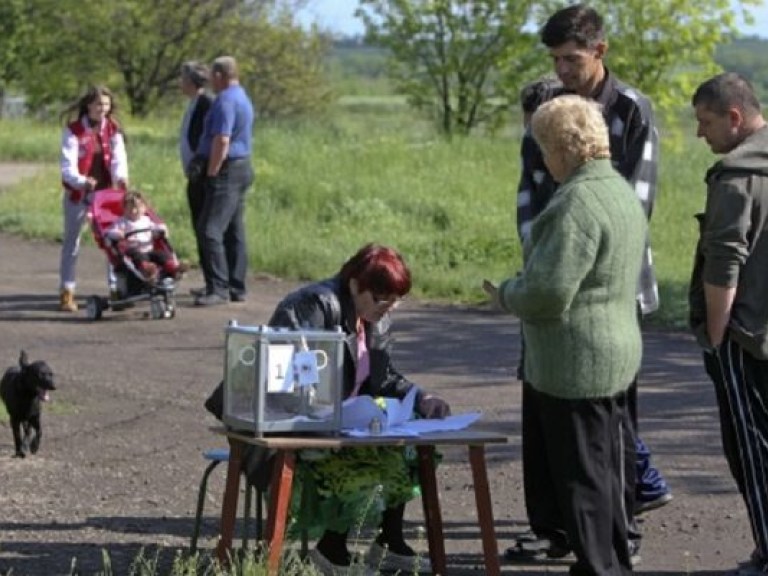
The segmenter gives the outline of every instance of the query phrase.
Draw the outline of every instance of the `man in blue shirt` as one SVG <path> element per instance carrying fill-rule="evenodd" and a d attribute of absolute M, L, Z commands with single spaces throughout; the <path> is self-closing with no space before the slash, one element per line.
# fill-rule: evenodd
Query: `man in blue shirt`
<path fill-rule="evenodd" d="M 205 290 L 196 297 L 195 304 L 201 306 L 219 305 L 230 301 L 241 302 L 245 300 L 247 261 L 246 241 L 243 217 L 245 193 L 255 179 L 251 163 L 252 145 L 252 127 L 254 116 L 252 103 L 239 82 L 236 60 L 228 55 L 215 59 L 211 68 L 211 84 L 217 95 L 206 118 L 203 132 L 197 152 L 206 159 L 205 196 L 202 210 L 196 231 L 203 254 L 201 265 L 205 280 Z"/>

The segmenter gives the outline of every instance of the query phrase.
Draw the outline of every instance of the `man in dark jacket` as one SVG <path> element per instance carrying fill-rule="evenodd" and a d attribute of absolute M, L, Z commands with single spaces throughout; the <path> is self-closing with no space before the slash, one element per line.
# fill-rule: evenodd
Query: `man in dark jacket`
<path fill-rule="evenodd" d="M 768 129 L 752 87 L 746 79 L 735 73 L 724 73 L 709 79 L 698 87 L 692 99 L 698 125 L 697 136 L 705 139 L 713 152 L 724 156 L 706 173 L 707 193 L 705 212 L 699 216 L 700 234 L 690 289 L 690 325 L 704 351 L 704 366 L 714 384 L 720 413 L 723 448 L 732 474 L 746 503 L 756 548 L 749 563 L 741 567 L 739 574 L 768 574 L 768 415 L 768 238 Z"/>
<path fill-rule="evenodd" d="M 183 94 L 189 98 L 189 102 L 183 116 L 180 132 L 180 153 L 182 168 L 187 179 L 187 196 L 193 228 L 196 232 L 198 219 L 203 207 L 205 184 L 203 176 L 205 167 L 202 162 L 194 160 L 198 145 L 203 131 L 204 121 L 212 102 L 212 97 L 205 91 L 209 78 L 209 71 L 207 65 L 191 61 L 183 64 L 181 68 L 180 86 Z M 197 244 L 198 256 L 198 263 L 203 261 L 202 247 L 198 240 Z"/>

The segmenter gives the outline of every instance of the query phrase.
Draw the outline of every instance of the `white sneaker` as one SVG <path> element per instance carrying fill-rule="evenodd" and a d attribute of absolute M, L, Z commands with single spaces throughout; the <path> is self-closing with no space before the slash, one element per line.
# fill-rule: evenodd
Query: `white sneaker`
<path fill-rule="evenodd" d="M 432 570 L 430 561 L 428 557 L 403 555 L 392 552 L 374 541 L 371 546 L 366 556 L 366 562 L 372 568 L 379 571 L 389 571 L 394 572 L 398 571 L 403 574 L 431 574 Z"/>
<path fill-rule="evenodd" d="M 308 559 L 317 571 L 325 576 L 375 576 L 376 572 L 373 571 L 364 564 L 354 563 L 348 566 L 335 565 L 316 548 L 313 548 L 308 555 Z"/>

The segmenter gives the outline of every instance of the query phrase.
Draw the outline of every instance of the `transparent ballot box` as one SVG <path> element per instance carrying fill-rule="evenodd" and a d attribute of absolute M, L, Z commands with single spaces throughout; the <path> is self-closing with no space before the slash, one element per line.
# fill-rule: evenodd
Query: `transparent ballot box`
<path fill-rule="evenodd" d="M 345 335 L 340 327 L 335 331 L 307 330 L 296 331 L 266 326 L 241 326 L 232 321 L 226 330 L 223 422 L 233 429 L 251 431 L 257 434 L 277 432 L 318 432 L 337 433 L 341 427 L 341 402 Z"/>

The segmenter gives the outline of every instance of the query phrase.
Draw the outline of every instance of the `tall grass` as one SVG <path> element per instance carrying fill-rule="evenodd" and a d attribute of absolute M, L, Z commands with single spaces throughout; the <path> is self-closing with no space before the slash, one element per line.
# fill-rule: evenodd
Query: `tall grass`
<path fill-rule="evenodd" d="M 102 567 L 92 576 L 264 576 L 268 576 L 267 557 L 259 551 L 241 550 L 233 557 L 230 565 L 223 565 L 213 556 L 206 554 L 189 555 L 179 551 L 169 558 L 170 550 L 156 549 L 153 554 L 142 548 L 133 559 L 130 566 L 121 570 L 114 569 L 109 550 L 102 549 Z M 309 562 L 303 561 L 293 549 L 285 554 L 279 569 L 280 576 L 318 576 L 320 572 Z M 70 566 L 69 576 L 79 576 L 81 572 L 76 559 L 74 557 Z"/>
<path fill-rule="evenodd" d="M 515 227 L 516 186 L 519 175 L 519 133 L 514 122 L 504 137 L 476 136 L 449 140 L 438 136 L 430 124 L 417 117 L 397 100 L 354 99 L 323 120 L 285 124 L 258 124 L 255 131 L 256 182 L 247 199 L 248 248 L 251 270 L 304 281 L 330 275 L 361 244 L 371 241 L 392 244 L 404 253 L 415 274 L 415 296 L 448 301 L 479 302 L 485 299 L 479 287 L 481 278 L 501 279 L 519 270 L 521 258 Z M 688 137 L 682 146 L 666 146 L 662 155 L 660 191 L 651 229 L 663 302 L 656 321 L 668 326 L 684 323 L 685 295 L 696 232 L 692 215 L 703 207 L 703 175 L 712 158 L 705 146 Z M 55 240 L 61 234 L 61 193 L 56 163 L 61 127 L 22 121 L 4 121 L 0 123 L 0 158 L 53 162 L 41 175 L 0 195 L 0 230 Z M 169 225 L 174 245 L 184 258 L 193 258 L 194 246 L 177 151 L 178 118 L 174 117 L 127 123 L 132 185 L 144 190 Z"/>

